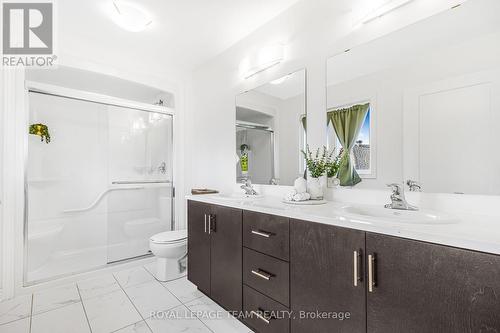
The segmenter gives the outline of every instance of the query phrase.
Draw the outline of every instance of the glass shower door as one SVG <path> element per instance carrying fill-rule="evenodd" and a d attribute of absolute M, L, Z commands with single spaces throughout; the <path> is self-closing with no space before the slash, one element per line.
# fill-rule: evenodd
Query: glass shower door
<path fill-rule="evenodd" d="M 25 228 L 25 283 L 30 283 L 85 270 L 105 264 L 107 248 L 106 237 L 107 208 L 104 200 L 97 200 L 99 195 L 104 192 L 107 186 L 107 136 L 108 126 L 106 105 L 32 92 L 29 96 L 29 125 L 26 188 L 27 200 Z"/>
<path fill-rule="evenodd" d="M 170 230 L 172 222 L 172 116 L 164 114 L 39 93 L 29 92 L 29 112 L 30 132 L 28 140 L 26 183 L 25 256 L 24 275 L 25 285 L 58 277 L 103 267 L 109 263 L 145 255 L 149 252 L 149 239 L 154 233 Z"/>
<path fill-rule="evenodd" d="M 108 207 L 108 263 L 144 255 L 149 252 L 149 238 L 156 233 L 171 229 L 173 192 L 172 181 L 172 117 L 161 113 L 147 112 L 119 107 L 108 106 L 109 135 L 108 174 L 110 188 L 118 190 L 110 192 L 107 199 Z"/>
<path fill-rule="evenodd" d="M 243 128 L 236 126 L 236 142 L 238 161 L 236 168 L 237 180 L 240 181 L 246 178 L 250 178 L 253 183 L 260 184 L 270 184 L 275 177 L 274 150 L 274 132 L 267 130 Z M 241 162 L 242 152 L 241 148 L 244 144 L 247 148 L 248 159 L 247 163 L 248 173 L 242 173 Z"/>

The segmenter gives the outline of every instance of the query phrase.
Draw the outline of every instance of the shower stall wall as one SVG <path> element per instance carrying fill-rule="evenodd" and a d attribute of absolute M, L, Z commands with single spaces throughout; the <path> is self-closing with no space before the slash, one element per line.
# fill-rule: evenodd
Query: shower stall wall
<path fill-rule="evenodd" d="M 172 115 L 140 108 L 118 106 L 80 99 L 29 91 L 29 115 L 30 131 L 28 143 L 25 190 L 26 194 L 24 284 L 28 285 L 41 281 L 102 267 L 108 264 L 149 254 L 149 239 L 152 235 L 172 228 L 173 176 L 173 122 Z"/>

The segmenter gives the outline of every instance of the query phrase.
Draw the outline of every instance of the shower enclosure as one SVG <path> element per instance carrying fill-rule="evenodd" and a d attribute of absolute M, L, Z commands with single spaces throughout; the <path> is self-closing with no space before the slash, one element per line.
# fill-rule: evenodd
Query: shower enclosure
<path fill-rule="evenodd" d="M 275 177 L 274 150 L 274 131 L 266 126 L 249 126 L 245 124 L 236 124 L 236 142 L 238 161 L 236 168 L 237 180 L 240 181 L 246 178 L 250 178 L 252 182 L 259 184 L 273 184 Z M 241 160 L 242 150 L 241 148 L 244 144 L 247 148 L 248 160 L 247 164 L 248 170 L 246 174 L 242 173 Z"/>
<path fill-rule="evenodd" d="M 156 233 L 172 229 L 173 161 L 172 154 L 173 120 L 171 114 L 163 113 L 152 106 L 150 110 L 142 104 L 136 108 L 132 102 L 128 107 L 29 90 L 29 118 L 30 130 L 26 163 L 25 261 L 23 282 L 27 285 L 57 277 L 102 267 L 108 264 L 149 254 L 149 237 Z"/>

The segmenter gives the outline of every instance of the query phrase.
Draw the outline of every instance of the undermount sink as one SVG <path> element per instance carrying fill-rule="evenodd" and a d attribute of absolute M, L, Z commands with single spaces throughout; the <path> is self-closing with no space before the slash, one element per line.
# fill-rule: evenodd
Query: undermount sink
<path fill-rule="evenodd" d="M 360 216 L 364 218 L 372 218 L 378 221 L 420 224 L 448 224 L 457 223 L 458 221 L 450 215 L 426 209 L 415 211 L 390 209 L 381 207 L 366 205 L 353 205 L 343 207 L 342 209 L 345 214 L 351 216 Z"/>
<path fill-rule="evenodd" d="M 218 195 L 220 199 L 231 201 L 250 201 L 263 198 L 265 196 L 261 195 L 249 195 L 242 193 L 221 193 Z"/>

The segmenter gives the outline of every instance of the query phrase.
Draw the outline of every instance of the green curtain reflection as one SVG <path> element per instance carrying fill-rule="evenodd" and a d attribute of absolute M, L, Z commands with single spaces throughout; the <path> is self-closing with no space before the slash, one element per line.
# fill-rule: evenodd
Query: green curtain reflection
<path fill-rule="evenodd" d="M 352 186 L 362 181 L 355 169 L 354 164 L 351 158 L 352 150 L 363 124 L 369 109 L 369 103 L 362 105 L 355 105 L 351 107 L 342 109 L 330 109 L 327 113 L 327 124 L 331 121 L 338 139 L 344 149 L 343 154 L 341 158 L 338 176 L 341 186 Z"/>

